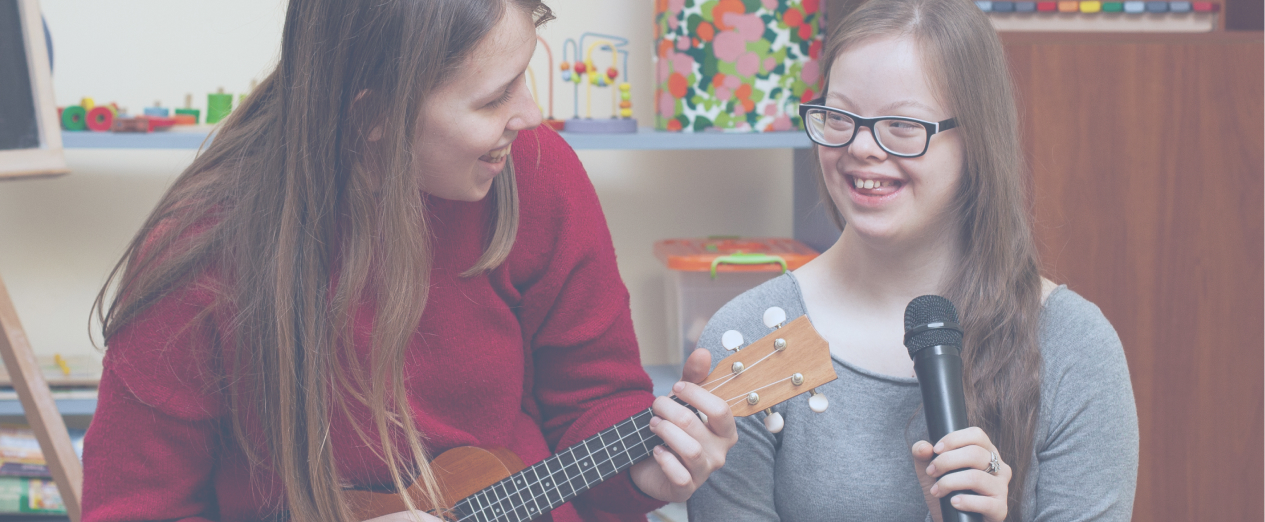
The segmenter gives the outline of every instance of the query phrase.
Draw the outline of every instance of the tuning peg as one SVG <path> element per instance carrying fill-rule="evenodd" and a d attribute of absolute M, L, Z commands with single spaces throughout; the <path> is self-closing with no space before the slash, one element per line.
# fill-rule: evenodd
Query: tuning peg
<path fill-rule="evenodd" d="M 781 432 L 784 426 L 784 420 L 780 413 L 772 411 L 770 408 L 764 410 L 765 415 L 764 424 L 768 432 L 776 434 Z"/>
<path fill-rule="evenodd" d="M 763 321 L 766 327 L 773 329 L 780 328 L 787 318 L 786 313 L 782 308 L 774 306 L 767 309 L 763 315 Z"/>
<path fill-rule="evenodd" d="M 809 405 L 811 410 L 816 413 L 820 413 L 825 412 L 829 404 L 827 397 L 816 389 L 815 388 L 810 392 Z"/>
<path fill-rule="evenodd" d="M 728 350 L 735 351 L 739 349 L 744 344 L 744 339 L 741 333 L 736 330 L 728 330 L 722 334 L 722 346 Z"/>

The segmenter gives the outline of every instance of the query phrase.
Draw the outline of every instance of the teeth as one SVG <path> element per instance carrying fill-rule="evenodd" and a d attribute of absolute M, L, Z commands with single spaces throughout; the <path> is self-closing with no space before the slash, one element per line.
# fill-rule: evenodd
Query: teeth
<path fill-rule="evenodd" d="M 488 155 L 494 162 L 498 161 L 502 159 L 509 154 L 511 150 L 511 146 L 507 146 L 490 152 L 489 151 Z"/>
<path fill-rule="evenodd" d="M 880 188 L 886 186 L 891 186 L 895 184 L 895 182 L 869 179 L 870 180 L 863 180 L 859 178 L 854 178 L 854 186 L 858 189 L 871 189 Z"/>

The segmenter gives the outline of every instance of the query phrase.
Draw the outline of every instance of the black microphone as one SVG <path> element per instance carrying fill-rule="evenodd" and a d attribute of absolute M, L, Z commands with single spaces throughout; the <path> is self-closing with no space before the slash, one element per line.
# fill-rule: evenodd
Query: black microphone
<path fill-rule="evenodd" d="M 911 301 L 905 311 L 905 330 L 904 343 L 914 364 L 922 395 L 925 415 L 931 441 L 933 445 L 949 433 L 968 427 L 962 380 L 961 344 L 963 335 L 954 305 L 946 298 L 935 295 L 923 295 Z M 940 499 L 943 522 L 982 522 L 983 518 L 979 513 L 959 511 L 951 505 L 951 498 L 964 492 L 955 492 Z M 955 470 L 947 473 L 954 473 L 962 470 Z"/>

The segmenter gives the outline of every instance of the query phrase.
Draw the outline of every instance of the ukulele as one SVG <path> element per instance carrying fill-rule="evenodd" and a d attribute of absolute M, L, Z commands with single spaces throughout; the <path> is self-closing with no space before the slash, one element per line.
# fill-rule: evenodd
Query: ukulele
<path fill-rule="evenodd" d="M 425 501 L 424 488 L 416 482 L 407 489 L 417 508 L 448 520 L 466 522 L 521 522 L 537 518 L 651 455 L 653 447 L 664 442 L 648 429 L 653 410 L 649 408 L 534 465 L 525 467 L 515 454 L 504 448 L 457 447 L 441 454 L 430 462 L 448 509 L 441 512 Z M 744 348 L 741 334 L 733 329 L 722 336 L 722 345 L 733 353 L 721 361 L 700 386 L 726 401 L 735 417 L 746 417 L 762 411 L 766 412 L 765 427 L 776 434 L 784 425 L 780 415 L 769 408 L 808 391 L 810 407 L 815 412 L 825 411 L 826 399 L 815 388 L 836 379 L 827 342 L 819 336 L 805 315 L 785 324 L 785 311 L 774 306 L 764 313 L 764 323 L 775 331 Z M 343 493 L 359 521 L 407 510 L 403 501 L 390 485 L 385 488 L 348 487 Z M 677 402 L 698 411 L 674 396 Z"/>

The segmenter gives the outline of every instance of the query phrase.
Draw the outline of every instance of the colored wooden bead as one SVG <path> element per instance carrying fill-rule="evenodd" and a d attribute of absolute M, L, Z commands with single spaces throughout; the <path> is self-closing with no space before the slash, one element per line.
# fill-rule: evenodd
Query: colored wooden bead
<path fill-rule="evenodd" d="M 585 74 L 586 70 L 586 65 L 582 62 L 577 62 L 574 67 L 576 74 Z"/>
<path fill-rule="evenodd" d="M 621 90 L 620 95 L 621 100 L 631 100 L 631 94 L 629 91 L 625 90 Z"/>
<path fill-rule="evenodd" d="M 619 106 L 622 110 L 623 109 L 631 108 L 632 105 L 630 101 L 625 100 L 620 102 Z"/>
<path fill-rule="evenodd" d="M 82 98 L 79 106 L 83 108 L 85 111 L 89 111 L 93 109 L 96 105 L 92 97 L 88 97 Z"/>
<path fill-rule="evenodd" d="M 1015 3 L 1015 8 L 1016 12 L 1035 12 L 1037 8 L 1037 3 L 1033 1 L 1022 1 Z"/>
<path fill-rule="evenodd" d="M 1169 7 L 1169 3 L 1165 1 L 1147 1 L 1146 4 L 1146 12 L 1153 13 L 1162 13 L 1167 12 Z"/>
<path fill-rule="evenodd" d="M 86 126 L 86 115 L 87 111 L 81 106 L 67 106 L 61 112 L 61 122 L 63 129 L 74 131 L 85 130 Z"/>
<path fill-rule="evenodd" d="M 628 118 L 632 116 L 632 111 L 629 107 L 625 109 L 621 109 L 619 112 L 621 117 Z"/>
<path fill-rule="evenodd" d="M 1169 3 L 1169 8 L 1170 12 L 1179 13 L 1186 13 L 1192 11 L 1192 7 L 1191 2 L 1187 1 L 1173 1 Z"/>
<path fill-rule="evenodd" d="M 1015 12 L 1015 2 L 1011 1 L 994 1 L 991 9 L 995 12 Z"/>
<path fill-rule="evenodd" d="M 582 74 L 577 72 L 576 74 L 572 75 L 571 80 L 572 82 L 577 84 L 581 83 L 583 76 Z"/>
<path fill-rule="evenodd" d="M 560 70 L 565 71 L 569 71 L 570 69 L 570 63 L 566 61 L 562 61 L 560 65 Z"/>
<path fill-rule="evenodd" d="M 1124 1 L 1124 12 L 1127 13 L 1134 14 L 1141 13 L 1145 12 L 1145 1 Z"/>
<path fill-rule="evenodd" d="M 568 81 L 570 80 L 572 75 L 571 71 L 567 70 L 562 72 L 562 80 L 564 81 Z"/>
<path fill-rule="evenodd" d="M 1103 2 L 1102 9 L 1103 12 L 1123 12 L 1123 2 Z"/>
<path fill-rule="evenodd" d="M 993 10 L 992 7 L 993 2 L 989 0 L 976 0 L 975 3 L 979 9 L 985 12 L 989 12 Z"/>
<path fill-rule="evenodd" d="M 1101 11 L 1101 1 L 1093 0 L 1080 1 L 1080 12 L 1087 13 L 1096 13 Z"/>
<path fill-rule="evenodd" d="M 1042 1 L 1037 3 L 1037 12 L 1053 12 L 1057 11 L 1057 2 L 1053 1 Z"/>
<path fill-rule="evenodd" d="M 1058 11 L 1066 13 L 1071 12 L 1078 12 L 1080 7 L 1080 2 L 1076 0 L 1067 0 L 1063 1 L 1058 1 Z"/>
<path fill-rule="evenodd" d="M 108 106 L 95 106 L 92 110 L 88 111 L 85 120 L 85 124 L 89 130 L 100 132 L 107 131 L 113 126 L 114 115 Z"/>
<path fill-rule="evenodd" d="M 611 80 L 614 80 L 618 75 L 618 71 L 613 67 L 609 67 L 606 72 L 606 76 Z"/>
<path fill-rule="evenodd" d="M 1219 4 L 1212 2 L 1192 2 L 1192 7 L 1193 11 L 1198 12 L 1214 12 L 1218 10 Z"/>
<path fill-rule="evenodd" d="M 627 92 L 630 90 L 631 86 L 628 82 L 624 82 L 619 85 L 619 90 L 623 92 Z"/>

